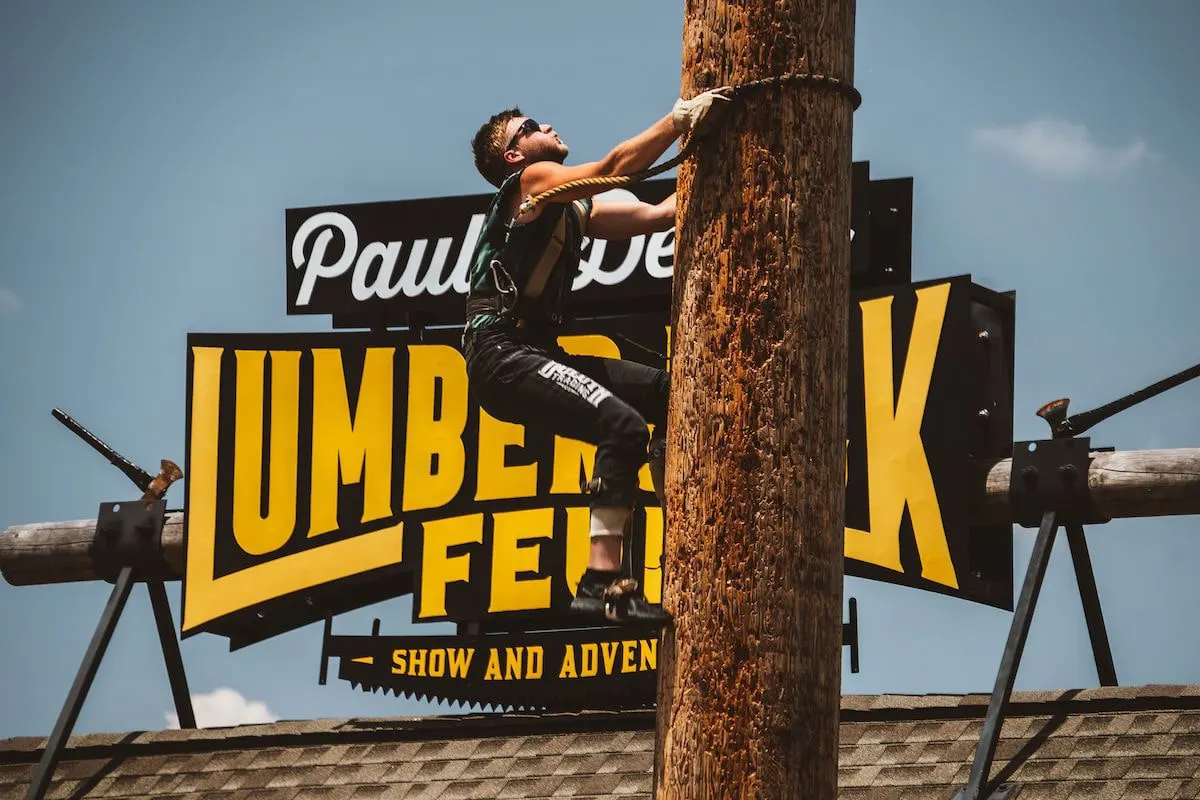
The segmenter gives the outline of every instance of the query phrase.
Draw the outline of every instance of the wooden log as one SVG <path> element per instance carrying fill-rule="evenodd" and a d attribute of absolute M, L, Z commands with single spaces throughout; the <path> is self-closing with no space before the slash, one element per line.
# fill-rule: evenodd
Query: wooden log
<path fill-rule="evenodd" d="M 1088 477 L 1094 502 L 1102 512 L 1115 519 L 1191 515 L 1200 514 L 1200 447 L 1135 451 L 1093 452 Z M 10 585 L 34 585 L 97 580 L 88 552 L 97 522 L 93 519 L 14 525 L 0 533 L 0 573 Z M 1007 501 L 1012 459 L 974 461 L 972 467 L 971 520 L 976 525 L 1006 524 L 1013 520 Z M 169 513 L 163 534 L 163 550 L 178 579 L 183 570 L 183 513 Z"/>
<path fill-rule="evenodd" d="M 1138 451 L 1092 452 L 1088 473 L 1088 480 L 1091 496 L 1098 510 L 1111 518 L 1133 518 L 1200 514 L 1200 447 Z M 1012 459 L 992 460 L 972 463 L 972 494 L 970 501 L 972 523 L 978 525 L 1003 524 L 1013 521 L 1008 502 L 1008 492 L 1012 466 Z"/>
<path fill-rule="evenodd" d="M 0 572 L 8 583 L 19 586 L 98 580 L 89 552 L 94 537 L 96 519 L 37 523 L 10 527 L 0 534 Z M 164 555 L 173 572 L 170 580 L 177 580 L 183 575 L 183 512 L 167 514 L 162 537 Z"/>

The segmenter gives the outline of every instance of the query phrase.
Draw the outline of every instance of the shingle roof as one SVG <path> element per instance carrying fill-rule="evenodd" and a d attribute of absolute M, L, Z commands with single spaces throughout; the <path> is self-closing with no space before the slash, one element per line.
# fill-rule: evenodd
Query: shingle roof
<path fill-rule="evenodd" d="M 594 713 L 546 715 L 522 714 L 390 719 L 319 720 L 191 731 L 164 731 L 73 736 L 48 797 L 168 797 L 261 800 L 390 798 L 456 800 L 467 798 L 651 797 L 655 718 L 652 712 Z M 1008 712 L 992 775 L 1020 786 L 1019 800 L 1200 798 L 1200 686 L 1141 686 L 1058 692 L 1016 692 Z M 847 695 L 842 700 L 839 782 L 841 798 L 880 800 L 949 800 L 952 791 L 966 782 L 989 699 L 987 695 Z M 0 798 L 22 798 L 33 774 L 44 738 L 0 740 Z"/>

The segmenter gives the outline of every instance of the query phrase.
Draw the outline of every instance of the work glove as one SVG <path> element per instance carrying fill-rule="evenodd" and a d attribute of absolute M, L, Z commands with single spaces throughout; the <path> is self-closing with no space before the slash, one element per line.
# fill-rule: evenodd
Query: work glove
<path fill-rule="evenodd" d="M 678 134 L 695 133 L 701 126 L 710 124 L 718 118 L 730 104 L 729 92 L 731 87 L 722 87 L 717 89 L 706 91 L 690 99 L 679 98 L 674 105 L 671 113 L 674 129 Z"/>

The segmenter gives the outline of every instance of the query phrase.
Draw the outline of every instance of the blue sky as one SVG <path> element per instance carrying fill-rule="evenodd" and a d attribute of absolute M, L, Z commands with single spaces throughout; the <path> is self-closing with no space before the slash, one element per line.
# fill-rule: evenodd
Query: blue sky
<path fill-rule="evenodd" d="M 597 157 L 668 111 L 680 87 L 682 3 L 611 0 L 602 4 L 445 2 L 417 4 L 375 2 L 7 2 L 0 33 L 0 395 L 0 525 L 94 517 L 98 502 L 128 497 L 129 482 L 49 416 L 60 406 L 145 467 L 184 454 L 186 333 L 327 330 L 325 319 L 285 316 L 283 211 L 291 207 L 487 192 L 470 162 L 468 140 L 489 113 L 515 103 L 562 131 L 576 160 Z M 1017 291 L 1016 438 L 1041 438 L 1045 425 L 1032 414 L 1044 401 L 1069 394 L 1073 409 L 1090 408 L 1200 361 L 1200 277 L 1193 248 L 1200 201 L 1199 109 L 1190 80 L 1200 69 L 1191 33 L 1200 28 L 1200 8 L 1190 3 L 977 3 L 859 0 L 855 81 L 865 99 L 855 117 L 854 156 L 871 162 L 872 177 L 915 177 L 914 279 L 969 273 L 989 289 Z M 1200 640 L 1192 635 L 1200 545 L 1194 517 L 1116 521 L 1092 528 L 1090 543 L 1119 677 L 1126 684 L 1200 682 Z M 945 597 L 850 578 L 845 594 L 859 598 L 863 671 L 842 677 L 846 693 L 991 691 L 1011 614 Z M 428 706 L 357 692 L 338 680 L 317 686 L 320 626 L 314 625 L 234 653 L 215 635 L 191 638 L 181 646 L 192 690 L 219 721 L 426 713 Z M 0 737 L 49 734 L 110 590 L 105 583 L 16 588 L 0 581 Z M 133 595 L 75 730 L 161 729 L 172 706 L 145 591 Z M 1073 688 L 1097 684 L 1066 543 L 1059 539 L 1016 688 Z M 1126 412 L 1090 433 L 1095 443 L 1125 449 L 1200 447 L 1200 381 Z M 338 618 L 335 631 L 363 634 L 378 615 L 386 631 L 403 632 L 410 605 L 401 599 Z M 1014 551 L 1019 582 L 1032 544 L 1032 533 L 1018 528 Z M 168 590 L 178 620 L 179 585 Z"/>

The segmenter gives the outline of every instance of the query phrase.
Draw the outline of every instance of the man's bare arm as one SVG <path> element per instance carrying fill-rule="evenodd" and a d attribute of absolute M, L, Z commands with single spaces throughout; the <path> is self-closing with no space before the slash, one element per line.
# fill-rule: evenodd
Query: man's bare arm
<path fill-rule="evenodd" d="M 588 224 L 587 232 L 592 238 L 609 239 L 623 239 L 638 235 L 667 230 L 675 224 L 676 196 L 673 192 L 669 197 L 657 204 L 634 202 L 595 202 Z"/>
<path fill-rule="evenodd" d="M 674 126 L 672 115 L 668 114 L 641 133 L 617 145 L 601 160 L 572 166 L 546 161 L 533 163 L 526 168 L 521 179 L 521 193 L 523 197 L 534 196 L 560 185 L 583 178 L 606 177 L 631 174 L 652 166 L 658 157 L 663 154 L 679 135 Z M 555 202 L 565 202 L 599 193 L 607 189 L 603 186 L 589 186 L 571 190 L 555 196 Z"/>

